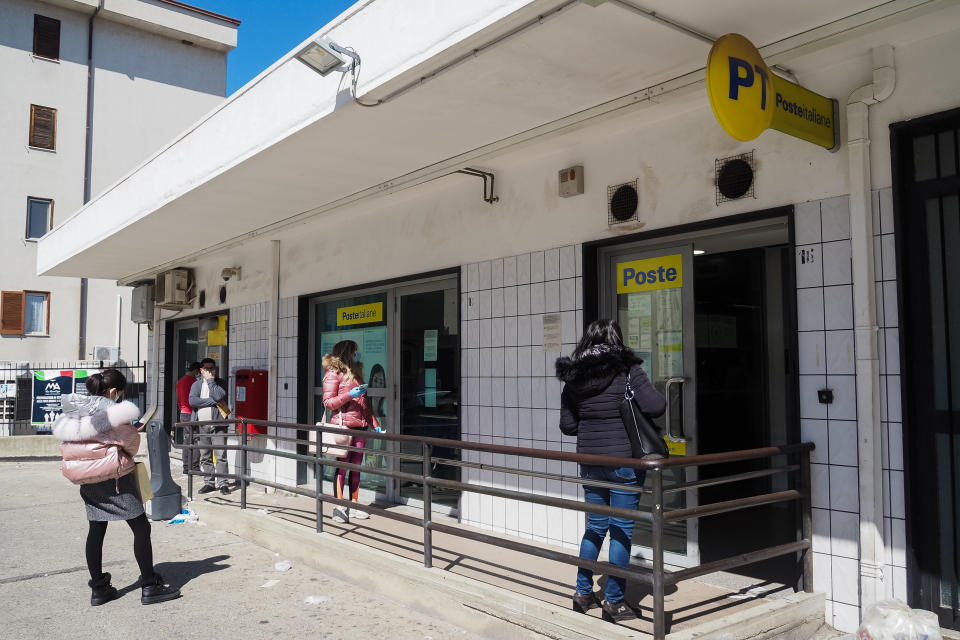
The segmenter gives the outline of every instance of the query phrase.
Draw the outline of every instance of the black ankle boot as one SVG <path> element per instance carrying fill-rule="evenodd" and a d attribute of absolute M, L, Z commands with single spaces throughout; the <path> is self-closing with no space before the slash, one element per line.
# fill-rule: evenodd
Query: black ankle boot
<path fill-rule="evenodd" d="M 165 585 L 163 578 L 158 574 L 155 573 L 151 579 L 144 581 L 141 575 L 141 584 L 142 588 L 141 603 L 145 605 L 158 603 L 178 598 L 182 595 L 179 590 L 169 586 Z"/>
<path fill-rule="evenodd" d="M 91 606 L 98 606 L 106 603 L 116 598 L 118 593 L 116 588 L 111 585 L 111 575 L 108 573 L 103 573 L 100 578 L 95 580 L 92 579 L 87 582 L 92 591 L 91 596 Z"/>

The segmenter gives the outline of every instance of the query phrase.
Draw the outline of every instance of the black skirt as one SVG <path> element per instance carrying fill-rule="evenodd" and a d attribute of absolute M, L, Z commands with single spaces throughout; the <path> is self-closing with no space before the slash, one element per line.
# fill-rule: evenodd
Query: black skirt
<path fill-rule="evenodd" d="M 129 520 L 140 516 L 144 511 L 136 479 L 136 473 L 132 472 L 115 480 L 107 480 L 97 483 L 81 485 L 80 492 L 86 506 L 86 513 L 88 521 L 106 521 Z"/>

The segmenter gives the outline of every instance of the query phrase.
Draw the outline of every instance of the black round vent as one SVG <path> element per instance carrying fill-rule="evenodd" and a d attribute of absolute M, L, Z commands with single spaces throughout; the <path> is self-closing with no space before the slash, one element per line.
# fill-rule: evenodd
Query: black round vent
<path fill-rule="evenodd" d="M 219 290 L 219 300 L 221 304 L 225 303 L 226 302 L 227 294 L 226 286 L 221 286 Z"/>
<path fill-rule="evenodd" d="M 199 308 L 204 308 L 206 299 L 205 298 L 205 290 L 201 290 L 198 297 L 199 299 Z"/>
<path fill-rule="evenodd" d="M 620 222 L 627 221 L 635 215 L 638 204 L 638 195 L 636 189 L 631 185 L 623 185 L 615 190 L 610 200 L 610 212 L 613 218 Z"/>
<path fill-rule="evenodd" d="M 717 187 L 723 197 L 731 200 L 743 197 L 750 190 L 754 176 L 752 166 L 744 159 L 736 158 L 728 161 L 721 167 L 717 177 Z"/>

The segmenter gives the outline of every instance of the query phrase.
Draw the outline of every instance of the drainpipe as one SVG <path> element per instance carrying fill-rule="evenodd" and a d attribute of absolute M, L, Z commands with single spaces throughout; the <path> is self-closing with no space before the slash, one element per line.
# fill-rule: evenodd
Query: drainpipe
<path fill-rule="evenodd" d="M 856 373 L 860 515 L 859 534 L 861 607 L 885 599 L 884 572 L 885 551 L 883 533 L 882 466 L 878 331 L 875 300 L 875 284 L 871 195 L 872 187 L 870 155 L 869 106 L 881 102 L 891 95 L 895 87 L 895 71 L 892 45 L 883 45 L 873 49 L 873 81 L 851 93 L 846 106 L 848 132 L 847 138 L 850 184 L 850 208 L 856 361 Z"/>
<path fill-rule="evenodd" d="M 279 288 L 280 278 L 281 242 L 273 239 L 270 244 L 271 259 L 270 280 L 270 296 L 268 326 L 269 339 L 268 348 L 268 420 L 277 421 L 277 387 L 279 383 L 278 373 L 279 321 L 280 312 L 279 307 L 280 301 Z M 279 460 L 274 457 L 272 467 L 274 481 L 280 482 L 280 476 L 278 469 Z M 280 434 L 278 427 L 268 428 L 268 433 L 273 432 L 275 436 Z M 274 442 L 272 446 L 276 447 L 280 443 Z"/>
<path fill-rule="evenodd" d="M 92 135 L 94 73 L 93 58 L 93 40 L 94 20 L 102 9 L 104 0 L 99 0 L 98 6 L 94 10 L 89 19 L 88 26 L 88 43 L 87 66 L 88 70 L 85 142 L 84 176 L 83 187 L 83 204 L 89 203 L 91 195 L 91 171 Z M 80 289 L 78 348 L 78 359 L 82 360 L 86 358 L 88 278 L 81 278 Z"/>

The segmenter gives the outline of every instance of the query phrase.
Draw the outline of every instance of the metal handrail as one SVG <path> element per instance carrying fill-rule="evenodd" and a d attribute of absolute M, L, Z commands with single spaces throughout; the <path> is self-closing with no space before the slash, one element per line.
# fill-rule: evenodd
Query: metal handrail
<path fill-rule="evenodd" d="M 390 469 L 373 468 L 322 456 L 320 445 L 315 454 L 304 454 L 250 445 L 249 435 L 256 435 L 269 441 L 307 444 L 309 440 L 274 435 L 248 434 L 247 425 L 324 433 L 343 433 L 340 427 L 237 418 L 229 423 L 239 426 L 240 445 L 227 445 L 225 440 L 231 433 L 193 433 L 200 426 L 224 426 L 224 420 L 175 423 L 186 429 L 185 442 L 175 447 L 186 450 L 211 448 L 195 444 L 195 436 L 222 438 L 225 444 L 213 445 L 218 449 L 240 451 L 239 474 L 204 474 L 235 479 L 240 482 L 241 508 L 246 509 L 248 484 L 256 484 L 314 497 L 316 508 L 316 532 L 323 532 L 323 502 L 348 508 L 353 502 L 322 494 L 323 467 L 327 466 L 408 481 L 423 486 L 423 518 L 417 518 L 373 506 L 365 507 L 382 516 L 420 526 L 423 530 L 424 566 L 432 567 L 432 531 L 437 531 L 645 583 L 652 587 L 654 603 L 654 639 L 663 640 L 670 627 L 665 610 L 665 586 L 704 575 L 787 555 L 798 555 L 802 563 L 801 587 L 812 592 L 812 528 L 810 474 L 810 454 L 815 445 L 805 443 L 655 460 L 644 460 L 488 444 L 440 438 L 362 431 L 365 438 L 420 445 L 421 454 L 348 446 L 342 448 L 423 463 L 419 474 Z M 652 530 L 652 568 L 637 566 L 621 567 L 605 562 L 583 560 L 577 556 L 432 521 L 432 489 L 443 488 L 650 523 Z M 579 463 L 583 465 L 632 468 L 649 473 L 652 498 L 651 511 L 632 510 L 433 477 L 433 464 L 461 466 L 604 487 L 611 484 L 559 474 L 471 463 L 434 456 L 434 447 Z M 688 568 L 666 571 L 664 564 L 664 526 L 669 523 L 777 503 L 799 502 L 801 510 L 801 533 L 799 541 L 764 548 Z M 664 506 L 664 495 L 779 474 L 799 473 L 798 488 L 668 511 Z M 316 488 L 308 489 L 260 479 L 246 472 L 248 453 L 268 455 L 314 464 Z M 779 456 L 799 456 L 799 462 L 778 467 L 664 486 L 664 470 L 775 458 Z M 187 470 L 188 495 L 193 498 L 193 476 L 200 472 Z"/>

